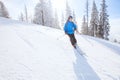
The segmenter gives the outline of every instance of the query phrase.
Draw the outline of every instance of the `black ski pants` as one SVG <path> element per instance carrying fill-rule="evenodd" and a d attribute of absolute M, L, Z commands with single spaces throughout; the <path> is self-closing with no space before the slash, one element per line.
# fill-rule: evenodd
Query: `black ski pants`
<path fill-rule="evenodd" d="M 72 45 L 74 46 L 77 42 L 75 37 L 74 34 L 68 34 L 69 37 Z"/>

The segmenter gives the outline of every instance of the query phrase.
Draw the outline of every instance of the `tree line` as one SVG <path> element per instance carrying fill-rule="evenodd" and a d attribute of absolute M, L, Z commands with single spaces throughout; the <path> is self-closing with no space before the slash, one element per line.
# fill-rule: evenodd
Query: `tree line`
<path fill-rule="evenodd" d="M 100 12 L 98 12 L 97 7 L 95 1 L 93 1 L 92 11 L 91 16 L 90 23 L 89 27 L 86 19 L 86 16 L 83 16 L 82 27 L 82 31 L 81 29 L 82 34 L 87 35 L 94 36 L 92 37 L 97 37 L 107 40 L 109 40 L 108 36 L 109 36 L 110 27 L 109 20 L 109 15 L 107 13 L 107 9 L 108 5 L 107 7 L 106 2 L 105 0 L 102 0 Z"/>
<path fill-rule="evenodd" d="M 60 20 L 56 9 L 54 10 L 52 5 L 51 0 L 39 0 L 39 1 L 36 5 L 34 9 L 34 14 L 32 18 L 30 17 L 29 16 L 27 6 L 25 5 L 24 9 L 24 13 L 21 12 L 19 16 L 19 20 L 22 21 L 34 23 L 39 25 L 48 26 L 54 28 L 61 29 L 60 25 L 61 26 L 64 26 L 64 24 L 68 16 L 71 15 L 75 17 L 75 12 L 71 10 L 70 6 L 69 5 L 68 1 L 66 1 L 66 7 L 65 12 L 63 12 L 61 16 L 61 20 Z M 2 1 L 0 1 L 0 17 L 10 18 L 9 15 L 9 11 L 8 13 L 7 9 Z"/>
<path fill-rule="evenodd" d="M 88 13 L 89 13 L 88 10 L 88 0 L 87 0 L 86 9 L 87 14 L 83 16 L 82 26 L 81 30 L 82 34 L 87 35 L 88 35 L 101 38 L 106 40 L 110 40 L 108 38 L 110 29 L 109 20 L 109 15 L 107 13 L 107 9 L 108 5 L 107 7 L 106 2 L 105 0 L 102 0 L 100 12 L 98 12 L 97 7 L 95 1 L 93 1 L 93 5 L 92 10 L 90 22 L 89 23 L 88 16 L 89 18 Z M 39 25 L 48 26 L 54 28 L 60 29 L 60 26 L 64 26 L 65 22 L 70 14 L 71 15 L 72 15 L 74 19 L 74 22 L 77 23 L 76 20 L 76 16 L 75 11 L 70 8 L 68 1 L 66 1 L 66 7 L 64 13 L 63 11 L 61 15 L 61 19 L 60 21 L 58 15 L 57 10 L 52 11 L 54 10 L 53 9 L 52 5 L 51 0 L 39 0 L 39 3 L 36 4 L 34 12 L 34 16 L 33 17 L 30 21 L 31 22 Z M 3 2 L 0 1 L 0 17 L 10 18 L 9 14 L 7 10 L 7 9 L 3 3 Z M 24 15 L 22 12 L 21 15 L 19 16 L 19 20 L 29 22 L 28 11 L 27 12 L 27 8 L 25 5 L 24 11 Z M 90 23 L 90 25 L 87 24 Z"/>

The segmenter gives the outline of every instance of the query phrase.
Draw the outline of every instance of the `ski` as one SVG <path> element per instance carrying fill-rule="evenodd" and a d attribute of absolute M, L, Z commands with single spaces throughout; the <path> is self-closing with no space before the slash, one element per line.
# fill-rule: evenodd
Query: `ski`
<path fill-rule="evenodd" d="M 82 56 L 86 56 L 86 54 L 80 49 L 78 45 L 77 44 L 75 48 L 74 48 L 78 54 Z"/>
<path fill-rule="evenodd" d="M 82 56 L 86 55 L 85 54 L 80 52 L 79 50 L 75 49 L 78 54 Z"/>

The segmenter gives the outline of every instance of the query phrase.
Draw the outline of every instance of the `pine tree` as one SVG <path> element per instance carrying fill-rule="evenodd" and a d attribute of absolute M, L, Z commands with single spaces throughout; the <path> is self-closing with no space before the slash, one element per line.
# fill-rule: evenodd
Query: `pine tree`
<path fill-rule="evenodd" d="M 61 18 L 61 26 L 63 27 L 65 23 L 65 20 L 64 13 L 62 13 Z"/>
<path fill-rule="evenodd" d="M 72 12 L 70 7 L 68 3 L 68 1 L 66 1 L 66 21 L 71 14 L 72 16 Z"/>
<path fill-rule="evenodd" d="M 53 13 L 52 8 L 51 1 L 49 0 L 50 1 L 40 0 L 40 3 L 37 4 L 35 8 L 35 13 L 33 22 L 37 24 L 40 24 L 46 26 L 53 27 L 53 22 L 52 19 L 53 21 L 53 16 L 52 11 Z"/>
<path fill-rule="evenodd" d="M 76 15 L 74 9 L 73 12 L 73 20 L 76 24 L 77 23 L 76 19 Z"/>
<path fill-rule="evenodd" d="M 81 31 L 82 34 L 87 35 L 88 34 L 87 29 L 87 24 L 85 16 L 84 15 L 83 19 Z"/>
<path fill-rule="evenodd" d="M 98 11 L 94 0 L 93 2 L 93 6 L 91 15 L 90 26 L 90 35 L 93 36 L 97 37 L 98 35 L 98 28 L 99 22 Z"/>
<path fill-rule="evenodd" d="M 53 27 L 54 27 L 54 25 L 53 18 L 54 20 L 53 13 L 53 9 L 51 1 L 52 0 L 48 0 L 47 4 L 46 7 L 47 5 L 46 12 L 47 12 L 45 16 L 46 18 L 46 26 Z"/>
<path fill-rule="evenodd" d="M 25 21 L 28 22 L 28 14 L 26 4 L 25 7 Z"/>
<path fill-rule="evenodd" d="M 87 26 L 86 31 L 87 29 L 87 34 L 88 36 L 89 28 L 88 30 L 89 26 L 89 4 L 88 0 L 86 0 L 86 14 L 87 22 Z"/>
<path fill-rule="evenodd" d="M 4 3 L 0 1 L 0 17 L 2 17 L 9 18 L 9 14 L 4 4 L 2 4 Z"/>
<path fill-rule="evenodd" d="M 108 40 L 109 32 L 110 27 L 109 22 L 109 18 L 108 20 L 109 15 L 107 13 L 107 8 L 106 1 L 104 0 L 102 0 L 101 9 L 100 15 L 99 28 L 99 34 L 101 38 Z"/>
<path fill-rule="evenodd" d="M 44 4 L 43 0 L 41 0 L 40 3 L 37 4 L 35 8 L 35 12 L 34 16 L 33 23 L 38 24 L 44 25 L 44 20 L 43 11 L 42 7 L 43 9 L 44 5 L 43 2 Z"/>
<path fill-rule="evenodd" d="M 54 28 L 59 29 L 60 29 L 59 20 L 57 11 L 55 9 L 55 15 L 53 23 L 54 21 Z"/>
<path fill-rule="evenodd" d="M 20 21 L 24 21 L 23 13 L 21 11 L 21 14 L 19 18 Z"/>

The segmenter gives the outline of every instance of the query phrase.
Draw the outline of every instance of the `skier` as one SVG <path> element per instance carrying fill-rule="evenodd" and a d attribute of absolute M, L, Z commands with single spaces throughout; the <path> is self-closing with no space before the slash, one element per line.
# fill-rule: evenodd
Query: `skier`
<path fill-rule="evenodd" d="M 75 31 L 80 34 L 77 29 L 77 27 L 75 23 L 73 21 L 73 17 L 71 16 L 69 16 L 67 21 L 64 26 L 65 35 L 66 33 L 69 37 L 72 45 L 76 50 L 77 41 L 74 35 L 74 33 Z"/>

